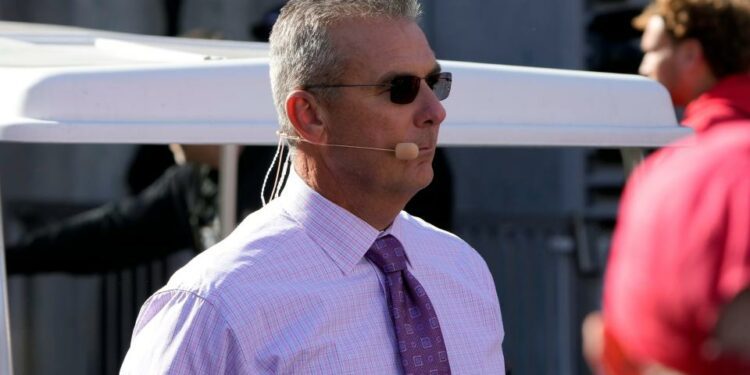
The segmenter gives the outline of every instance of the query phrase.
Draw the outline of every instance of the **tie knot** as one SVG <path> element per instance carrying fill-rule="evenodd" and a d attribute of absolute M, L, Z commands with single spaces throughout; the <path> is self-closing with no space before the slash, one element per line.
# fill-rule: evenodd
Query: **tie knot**
<path fill-rule="evenodd" d="M 400 271 L 406 268 L 406 260 L 404 250 L 401 244 L 396 238 L 391 235 L 387 235 L 377 239 L 365 255 L 369 259 L 385 273 L 388 273 Z"/>

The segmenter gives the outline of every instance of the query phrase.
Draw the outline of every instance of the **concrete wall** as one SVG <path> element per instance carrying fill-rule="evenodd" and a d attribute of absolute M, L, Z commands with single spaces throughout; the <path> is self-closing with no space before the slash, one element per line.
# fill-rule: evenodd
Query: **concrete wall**
<path fill-rule="evenodd" d="M 164 29 L 164 19 L 163 8 L 160 1 L 135 0 L 129 1 L 95 0 L 1 0 L 0 5 L 0 19 L 18 21 L 71 25 L 108 30 L 149 34 L 162 34 Z"/>
<path fill-rule="evenodd" d="M 423 2 L 425 12 L 423 27 L 438 57 L 443 59 L 555 68 L 582 69 L 584 58 L 584 0 L 542 1 L 510 0 L 506 1 L 476 0 L 470 1 L 434 0 Z M 495 149 L 463 148 L 447 150 L 454 172 L 454 184 L 456 191 L 456 211 L 460 216 L 473 214 L 490 215 L 505 217 L 551 214 L 561 215 L 573 211 L 583 203 L 578 182 L 568 176 L 579 175 L 582 168 L 581 150 L 527 148 Z M 489 166 L 488 170 L 479 169 L 478 165 Z"/>
<path fill-rule="evenodd" d="M 500 1 L 484 0 L 463 1 L 447 0 L 423 1 L 425 9 L 424 27 L 439 58 L 517 65 L 580 69 L 583 65 L 583 0 L 541 1 L 513 0 Z"/>

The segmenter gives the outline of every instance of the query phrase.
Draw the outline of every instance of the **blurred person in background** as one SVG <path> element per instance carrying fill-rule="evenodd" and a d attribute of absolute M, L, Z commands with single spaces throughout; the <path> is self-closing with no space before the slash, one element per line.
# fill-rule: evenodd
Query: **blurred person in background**
<path fill-rule="evenodd" d="M 595 373 L 609 375 L 642 374 L 731 375 L 750 374 L 750 72 L 750 0 L 655 0 L 633 23 L 643 29 L 642 46 L 645 53 L 640 72 L 661 82 L 668 90 L 676 107 L 686 106 L 682 122 L 695 130 L 695 134 L 653 154 L 631 176 L 622 197 L 605 278 L 602 314 L 591 314 L 583 325 L 584 352 Z"/>

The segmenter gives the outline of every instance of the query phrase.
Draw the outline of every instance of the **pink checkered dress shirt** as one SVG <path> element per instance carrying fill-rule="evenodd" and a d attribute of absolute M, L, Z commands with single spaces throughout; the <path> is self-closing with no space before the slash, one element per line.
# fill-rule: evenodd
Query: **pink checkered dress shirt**
<path fill-rule="evenodd" d="M 394 329 L 387 307 L 384 275 L 364 255 L 378 236 L 383 234 L 352 214 L 322 197 L 293 173 L 281 197 L 245 219 L 228 238 L 199 255 L 174 275 L 166 286 L 149 298 L 142 308 L 136 323 L 130 347 L 121 369 L 122 374 L 396 374 L 401 372 Z M 504 361 L 501 344 L 504 336 L 500 308 L 491 274 L 482 258 L 461 239 L 402 212 L 387 231 L 403 243 L 408 261 L 408 268 L 425 288 L 436 310 L 454 374 L 504 374 Z"/>

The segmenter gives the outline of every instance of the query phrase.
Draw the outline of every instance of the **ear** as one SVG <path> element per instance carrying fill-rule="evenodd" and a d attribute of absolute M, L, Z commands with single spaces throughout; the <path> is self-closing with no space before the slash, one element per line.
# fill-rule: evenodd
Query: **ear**
<path fill-rule="evenodd" d="M 690 70 L 694 70 L 697 68 L 702 68 L 707 67 L 707 63 L 705 59 L 703 48 L 700 42 L 696 39 L 689 38 L 684 40 L 679 43 L 679 58 L 684 67 Z"/>
<path fill-rule="evenodd" d="M 286 100 L 286 110 L 287 116 L 298 135 L 304 139 L 314 143 L 325 143 L 325 130 L 324 124 L 321 120 L 320 112 L 322 109 L 317 99 L 309 92 L 302 90 L 294 90 L 288 96 Z"/>

